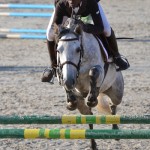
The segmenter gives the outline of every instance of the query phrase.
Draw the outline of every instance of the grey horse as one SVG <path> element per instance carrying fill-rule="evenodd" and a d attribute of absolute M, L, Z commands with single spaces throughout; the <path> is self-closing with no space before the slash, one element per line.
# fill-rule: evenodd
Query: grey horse
<path fill-rule="evenodd" d="M 115 115 L 117 106 L 121 103 L 123 95 L 124 87 L 124 83 L 122 74 L 119 70 L 117 73 L 115 64 L 113 62 L 109 63 L 106 61 L 103 54 L 102 45 L 100 47 L 99 41 L 93 34 L 85 33 L 81 28 L 79 24 L 74 27 L 68 24 L 67 28 L 60 28 L 60 27 L 56 29 L 57 55 L 57 77 L 59 82 L 61 86 L 63 86 L 66 92 L 67 96 L 67 109 L 72 110 L 78 109 L 81 114 L 86 115 L 92 115 L 92 107 L 96 106 L 100 108 L 100 100 L 106 96 L 110 98 L 111 102 L 109 103 L 109 107 L 112 115 Z M 97 150 L 97 146 L 95 140 L 91 139 L 91 150 Z M 112 127 L 114 129 L 118 129 L 117 124 L 113 124 Z M 93 129 L 93 125 L 89 124 L 90 129 Z"/>

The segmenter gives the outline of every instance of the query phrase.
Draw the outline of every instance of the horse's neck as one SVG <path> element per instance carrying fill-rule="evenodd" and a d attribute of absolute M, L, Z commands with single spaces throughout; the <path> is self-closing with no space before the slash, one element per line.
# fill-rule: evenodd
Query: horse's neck
<path fill-rule="evenodd" d="M 91 34 L 90 34 L 83 32 L 82 35 L 82 41 L 84 52 L 84 54 L 83 61 L 93 64 L 95 63 L 97 66 L 97 64 L 102 65 L 104 65 L 104 59 L 103 59 L 99 44 L 98 43 L 97 39 Z"/>

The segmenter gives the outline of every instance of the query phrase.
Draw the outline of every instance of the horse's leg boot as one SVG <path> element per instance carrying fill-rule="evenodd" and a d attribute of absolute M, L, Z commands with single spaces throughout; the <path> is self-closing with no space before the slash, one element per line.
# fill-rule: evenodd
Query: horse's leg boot
<path fill-rule="evenodd" d="M 57 65 L 56 53 L 54 48 L 55 46 L 55 42 L 53 41 L 48 41 L 47 39 L 47 44 L 49 55 L 50 56 L 51 66 L 45 69 L 41 80 L 43 82 L 51 82 L 54 77 L 56 74 L 56 69 L 55 69 Z"/>
<path fill-rule="evenodd" d="M 100 72 L 98 68 L 97 67 L 93 67 L 90 71 L 89 73 L 90 81 L 90 88 L 87 98 L 87 106 L 91 107 L 95 107 L 98 103 L 97 97 L 99 93 L 99 87 L 96 87 L 97 83 L 97 80 L 100 74 Z"/>
<path fill-rule="evenodd" d="M 111 33 L 110 37 L 107 37 L 107 40 L 109 44 L 110 48 L 111 51 L 114 59 L 114 63 L 119 67 L 117 70 L 118 71 L 125 70 L 129 68 L 130 66 L 130 65 L 127 59 L 123 56 L 121 56 L 118 50 L 117 40 L 116 39 L 114 31 L 111 29 Z"/>

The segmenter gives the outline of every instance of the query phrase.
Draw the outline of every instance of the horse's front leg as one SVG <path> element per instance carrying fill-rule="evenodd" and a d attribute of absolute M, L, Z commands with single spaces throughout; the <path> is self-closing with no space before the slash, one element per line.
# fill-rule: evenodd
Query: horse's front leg
<path fill-rule="evenodd" d="M 98 150 L 96 141 L 94 140 L 96 139 L 91 139 L 91 150 Z M 92 131 L 93 129 L 93 124 L 89 124 L 89 127 Z M 93 115 L 92 110 L 90 115 Z"/>
<path fill-rule="evenodd" d="M 90 83 L 89 92 L 86 99 L 87 105 L 87 106 L 91 107 L 95 107 L 98 103 L 97 96 L 98 96 L 100 87 L 97 87 L 97 79 L 99 78 L 101 70 L 101 67 L 100 66 L 96 66 L 92 68 L 91 68 L 89 73 Z"/>
<path fill-rule="evenodd" d="M 77 107 L 77 98 L 73 91 L 66 91 L 67 97 L 67 109 L 71 111 L 75 110 Z"/>
<path fill-rule="evenodd" d="M 79 97 L 81 98 L 78 98 L 78 108 L 79 112 L 83 115 L 93 115 L 91 108 L 86 105 L 85 104 L 83 98 Z M 91 145 L 90 144 L 91 150 L 99 150 L 97 148 L 97 144 L 95 140 L 96 139 L 90 139 Z M 93 124 L 89 124 L 89 129 L 93 130 Z"/>
<path fill-rule="evenodd" d="M 95 139 L 90 139 L 91 143 L 91 150 L 98 150 L 97 146 L 97 142 L 96 144 Z M 92 131 L 93 129 L 93 124 L 89 124 L 89 127 Z"/>

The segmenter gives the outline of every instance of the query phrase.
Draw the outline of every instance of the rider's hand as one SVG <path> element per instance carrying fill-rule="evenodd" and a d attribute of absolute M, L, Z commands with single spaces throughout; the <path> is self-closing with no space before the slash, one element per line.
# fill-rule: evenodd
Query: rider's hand
<path fill-rule="evenodd" d="M 83 31 L 89 33 L 93 32 L 92 31 L 93 25 L 91 24 L 82 24 L 82 26 L 81 26 Z"/>

